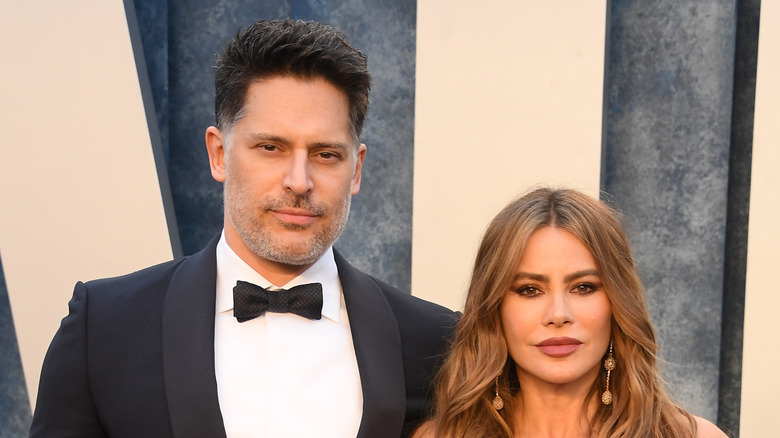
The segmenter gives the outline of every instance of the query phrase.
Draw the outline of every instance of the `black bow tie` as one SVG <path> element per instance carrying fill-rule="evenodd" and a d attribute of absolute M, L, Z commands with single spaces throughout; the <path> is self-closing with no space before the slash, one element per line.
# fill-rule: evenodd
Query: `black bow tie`
<path fill-rule="evenodd" d="M 249 321 L 267 312 L 286 313 L 293 313 L 306 318 L 316 320 L 321 319 L 321 315 L 323 300 L 321 283 L 304 284 L 293 287 L 288 290 L 269 291 L 257 285 L 239 280 L 233 290 L 234 306 L 234 315 L 239 322 Z"/>

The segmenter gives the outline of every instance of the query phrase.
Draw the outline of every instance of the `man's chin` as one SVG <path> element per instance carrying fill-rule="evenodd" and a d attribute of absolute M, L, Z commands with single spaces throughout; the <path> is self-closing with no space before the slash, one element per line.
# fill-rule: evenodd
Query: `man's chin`
<path fill-rule="evenodd" d="M 304 244 L 288 241 L 277 242 L 273 245 L 256 248 L 255 253 L 259 256 L 275 263 L 294 267 L 310 265 L 317 261 L 324 253 L 328 247 L 321 248 L 317 245 L 309 241 Z"/>
<path fill-rule="evenodd" d="M 309 266 L 316 262 L 323 254 L 312 255 L 310 254 L 269 254 L 269 256 L 264 258 L 275 263 L 293 268 Z"/>

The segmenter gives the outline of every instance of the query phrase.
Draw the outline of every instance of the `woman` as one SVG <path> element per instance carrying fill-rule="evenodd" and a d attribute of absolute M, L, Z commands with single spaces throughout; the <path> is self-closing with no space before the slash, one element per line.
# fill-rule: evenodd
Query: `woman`
<path fill-rule="evenodd" d="M 726 437 L 713 423 L 693 416 L 671 402 L 662 386 L 656 364 L 656 342 L 643 299 L 643 290 L 635 269 L 629 245 L 615 212 L 604 204 L 577 191 L 540 188 L 507 205 L 490 224 L 479 248 L 463 313 L 451 351 L 438 376 L 434 417 L 419 429 L 414 437 L 643 437 L 662 438 Z"/>

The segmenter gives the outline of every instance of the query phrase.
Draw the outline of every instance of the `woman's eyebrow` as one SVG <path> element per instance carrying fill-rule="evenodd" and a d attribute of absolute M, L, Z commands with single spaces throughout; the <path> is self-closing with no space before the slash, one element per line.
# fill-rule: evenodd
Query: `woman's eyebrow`
<path fill-rule="evenodd" d="M 548 282 L 550 278 L 545 275 L 530 273 L 521 271 L 516 274 L 514 278 L 515 281 L 522 279 L 528 279 L 541 282 Z"/>
<path fill-rule="evenodd" d="M 588 269 L 586 270 L 578 271 L 571 274 L 565 276 L 564 279 L 565 282 L 569 282 L 576 279 L 583 277 L 590 276 L 594 276 L 599 277 L 598 272 L 594 269 Z"/>

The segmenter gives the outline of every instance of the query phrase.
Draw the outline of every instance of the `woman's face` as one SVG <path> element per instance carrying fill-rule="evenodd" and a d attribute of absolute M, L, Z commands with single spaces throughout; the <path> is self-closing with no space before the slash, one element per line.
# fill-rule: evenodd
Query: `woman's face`
<path fill-rule="evenodd" d="M 526 244 L 513 282 L 504 297 L 500 309 L 504 332 L 509 352 L 515 362 L 521 386 L 536 383 L 545 383 L 557 385 L 580 384 L 584 387 L 590 387 L 598 374 L 602 357 L 606 352 L 610 341 L 611 307 L 592 254 L 576 236 L 560 228 L 546 226 L 533 232 Z"/>

